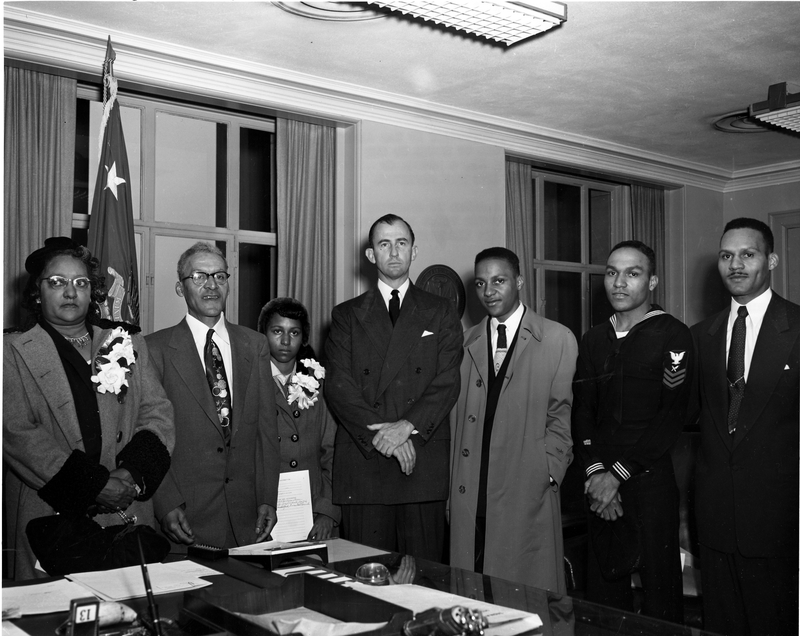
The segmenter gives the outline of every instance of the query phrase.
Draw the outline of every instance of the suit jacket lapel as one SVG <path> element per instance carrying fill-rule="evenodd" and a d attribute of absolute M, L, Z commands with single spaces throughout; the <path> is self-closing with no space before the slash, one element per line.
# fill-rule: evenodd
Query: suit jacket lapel
<path fill-rule="evenodd" d="M 789 330 L 789 323 L 785 308 L 778 296 L 774 294 L 765 314 L 759 333 L 749 371 L 734 438 L 734 447 L 741 441 L 757 422 L 761 413 L 772 395 L 779 381 L 791 349 L 790 342 L 783 343 L 784 333 Z"/>
<path fill-rule="evenodd" d="M 253 354 L 246 346 L 237 326 L 226 321 L 226 326 L 230 339 L 232 361 L 235 361 L 235 369 L 225 370 L 229 375 L 233 372 L 233 414 L 231 436 L 236 433 L 240 419 L 244 417 L 245 401 L 249 380 L 252 374 Z M 216 410 L 214 407 L 214 416 L 217 423 Z"/>
<path fill-rule="evenodd" d="M 431 315 L 435 310 L 420 307 L 417 302 L 418 298 L 416 288 L 410 284 L 403 300 L 400 315 L 390 334 L 389 345 L 384 360 L 376 395 L 380 395 L 384 392 L 403 366 L 407 358 L 422 336 L 425 326 L 429 324 Z M 435 335 L 425 337 L 436 337 Z"/>
<path fill-rule="evenodd" d="M 485 317 L 474 331 L 472 337 L 464 344 L 468 355 L 470 356 L 484 386 L 488 387 L 489 375 L 489 370 L 488 347 L 486 339 L 488 317 Z"/>
<path fill-rule="evenodd" d="M 369 338 L 373 349 L 384 360 L 392 334 L 392 327 L 388 312 L 378 291 L 373 289 L 372 292 L 366 295 L 361 306 L 353 308 L 354 314 Z"/>
<path fill-rule="evenodd" d="M 516 336 L 517 340 L 516 344 L 512 353 L 512 358 L 508 366 L 502 389 L 504 391 L 513 376 L 516 363 L 533 339 L 541 342 L 543 335 L 543 328 L 542 317 L 537 314 L 526 306 L 524 315 L 519 325 Z"/>
<path fill-rule="evenodd" d="M 714 420 L 719 435 L 729 449 L 733 448 L 732 436 L 728 432 L 728 416 L 729 394 L 727 376 L 726 335 L 729 310 L 720 312 L 712 323 L 704 337 L 708 338 L 709 343 L 710 357 L 703 380 L 707 390 L 707 397 L 711 414 Z"/>
<path fill-rule="evenodd" d="M 177 373 L 183 380 L 192 396 L 202 408 L 211 424 L 215 426 L 222 436 L 222 432 L 213 399 L 195 343 L 185 319 L 175 327 L 173 331 L 169 346 L 172 351 L 171 362 Z"/>
<path fill-rule="evenodd" d="M 23 335 L 24 339 L 17 341 L 14 345 L 31 373 L 43 397 L 52 411 L 56 415 L 55 419 L 67 438 L 77 445 L 83 437 L 78 422 L 71 389 L 55 346 L 50 337 L 38 324 Z"/>

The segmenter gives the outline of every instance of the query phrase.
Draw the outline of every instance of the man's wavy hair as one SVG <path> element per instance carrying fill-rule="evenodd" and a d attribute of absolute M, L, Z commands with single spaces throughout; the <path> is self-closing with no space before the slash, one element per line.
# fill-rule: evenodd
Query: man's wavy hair
<path fill-rule="evenodd" d="M 87 323 L 97 325 L 102 317 L 100 307 L 107 297 L 107 289 L 105 285 L 105 277 L 100 274 L 100 264 L 98 259 L 92 256 L 91 252 L 84 246 L 75 243 L 75 246 L 61 249 L 54 249 L 46 254 L 37 264 L 36 271 L 31 272 L 22 296 L 22 307 L 29 313 L 25 331 L 36 325 L 42 315 L 40 287 L 42 275 L 51 261 L 60 256 L 70 256 L 84 263 L 87 270 L 87 275 L 91 284 L 91 297 L 86 319 Z"/>

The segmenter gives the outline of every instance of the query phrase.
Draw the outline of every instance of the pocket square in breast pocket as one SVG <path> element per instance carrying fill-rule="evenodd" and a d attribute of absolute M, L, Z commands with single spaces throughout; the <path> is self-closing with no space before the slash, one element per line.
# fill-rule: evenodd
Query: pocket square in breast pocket
<path fill-rule="evenodd" d="M 422 336 L 423 337 L 429 336 L 434 334 L 432 332 L 425 330 L 424 329 Z"/>
<path fill-rule="evenodd" d="M 784 368 L 784 370 L 790 370 L 790 368 L 788 364 L 786 364 Z"/>

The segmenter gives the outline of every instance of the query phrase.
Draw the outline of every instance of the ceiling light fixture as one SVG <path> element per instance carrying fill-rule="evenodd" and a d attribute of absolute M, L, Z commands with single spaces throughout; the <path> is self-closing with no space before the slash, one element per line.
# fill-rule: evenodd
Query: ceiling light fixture
<path fill-rule="evenodd" d="M 791 94 L 787 92 L 787 82 L 771 85 L 768 90 L 768 97 L 766 101 L 752 104 L 749 109 L 750 114 L 758 120 L 791 130 L 795 132 L 800 132 L 800 93 Z"/>
<path fill-rule="evenodd" d="M 565 3 L 546 0 L 539 0 L 532 2 L 519 2 L 496 0 L 470 0 L 461 2 L 400 0 L 389 2 L 370 2 L 382 7 L 420 18 L 510 45 L 548 30 L 567 20 L 567 7 Z"/>

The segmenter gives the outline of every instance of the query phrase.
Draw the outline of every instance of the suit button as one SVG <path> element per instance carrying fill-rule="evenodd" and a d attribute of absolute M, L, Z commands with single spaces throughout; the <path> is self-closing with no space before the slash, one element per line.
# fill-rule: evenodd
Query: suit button
<path fill-rule="evenodd" d="M 414 403 L 414 399 L 412 398 L 410 399 L 406 402 L 410 405 Z"/>
<path fill-rule="evenodd" d="M 218 453 L 223 453 L 224 451 L 225 450 L 221 447 L 218 447 L 217 450 Z"/>
<path fill-rule="evenodd" d="M 296 468 L 298 464 L 299 463 L 295 460 L 291 460 L 289 464 L 291 468 Z"/>
<path fill-rule="evenodd" d="M 119 444 L 122 440 L 122 431 L 119 431 L 116 437 L 117 444 L 118 442 Z"/>
<path fill-rule="evenodd" d="M 225 481 L 226 485 L 227 484 L 231 482 L 231 478 L 226 478 Z"/>
<path fill-rule="evenodd" d="M 362 374 L 366 376 L 370 374 L 370 370 L 368 369 L 364 369 Z"/>
<path fill-rule="evenodd" d="M 299 418 L 301 415 L 300 411 L 296 409 L 293 411 L 293 415 L 295 418 Z"/>
<path fill-rule="evenodd" d="M 278 441 L 281 442 L 281 438 L 282 440 L 281 436 L 278 436 Z"/>
<path fill-rule="evenodd" d="M 462 456 L 467 457 L 470 455 L 470 451 L 466 448 L 462 450 Z"/>
<path fill-rule="evenodd" d="M 375 402 L 373 406 L 375 407 L 373 408 L 377 408 L 376 409 L 380 407 L 380 402 Z"/>
<path fill-rule="evenodd" d="M 482 380 L 481 379 L 477 379 L 476 384 L 476 386 L 480 388 L 483 384 Z"/>
<path fill-rule="evenodd" d="M 416 375 L 417 374 L 421 374 L 422 370 L 422 368 L 421 367 L 417 367 L 415 370 Z"/>
<path fill-rule="evenodd" d="M 459 487 L 459 493 L 464 494 L 466 490 L 464 486 L 462 485 L 460 486 Z"/>
<path fill-rule="evenodd" d="M 476 420 L 477 419 L 476 416 L 472 415 L 471 415 L 469 416 L 468 417 L 468 421 L 472 423 L 474 423 Z"/>
<path fill-rule="evenodd" d="M 297 434 L 293 434 L 291 437 L 291 441 L 296 442 L 298 441 L 299 437 Z"/>

